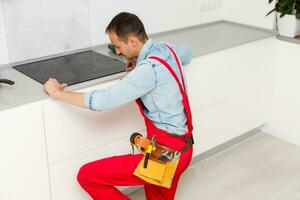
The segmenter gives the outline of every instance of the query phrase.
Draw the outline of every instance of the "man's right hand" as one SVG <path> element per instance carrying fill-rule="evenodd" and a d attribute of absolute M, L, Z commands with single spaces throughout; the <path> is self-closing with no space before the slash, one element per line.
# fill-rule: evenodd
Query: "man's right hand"
<path fill-rule="evenodd" d="M 134 69 L 136 65 L 136 60 L 137 60 L 135 57 L 134 59 L 128 60 L 127 59 L 127 63 L 125 65 L 125 69 L 126 71 L 130 71 Z"/>
<path fill-rule="evenodd" d="M 56 79 L 50 78 L 44 85 L 44 89 L 47 94 L 55 99 L 61 100 L 71 104 L 85 108 L 86 108 L 85 100 L 84 97 L 84 93 L 76 92 L 65 92 L 64 90 L 67 85 L 66 83 L 60 84 Z"/>
<path fill-rule="evenodd" d="M 44 85 L 44 91 L 50 96 L 56 99 L 59 99 L 59 95 L 61 91 L 62 92 L 67 85 L 66 83 L 60 84 L 56 79 L 50 78 L 49 79 Z"/>

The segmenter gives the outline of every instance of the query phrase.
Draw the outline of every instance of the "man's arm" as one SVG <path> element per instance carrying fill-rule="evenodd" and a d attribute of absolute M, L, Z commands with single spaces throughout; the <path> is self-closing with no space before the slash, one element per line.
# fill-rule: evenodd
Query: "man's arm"
<path fill-rule="evenodd" d="M 85 108 L 87 108 L 85 104 L 84 97 L 84 93 L 74 92 L 64 92 L 64 91 L 60 93 L 59 92 L 58 99 L 63 101 L 74 105 L 77 106 Z"/>
<path fill-rule="evenodd" d="M 133 101 L 137 99 L 150 91 L 155 87 L 156 81 L 156 76 L 151 64 L 142 64 L 137 66 L 128 74 L 121 80 L 116 84 L 106 89 L 100 90 L 96 90 L 85 93 L 85 99 L 86 105 L 89 109 L 98 111 L 107 109 L 119 106 Z"/>
<path fill-rule="evenodd" d="M 156 77 L 151 65 L 149 64 L 145 64 L 138 66 L 133 70 L 118 83 L 106 89 L 100 90 L 96 90 L 90 91 L 86 93 L 68 92 L 64 92 L 63 90 L 66 86 L 66 84 L 60 84 L 56 79 L 50 79 L 46 82 L 44 87 L 46 92 L 52 97 L 56 99 L 61 100 L 74 105 L 93 110 L 98 111 L 118 106 L 135 100 L 148 92 L 154 88 L 156 83 Z"/>
<path fill-rule="evenodd" d="M 55 79 L 50 78 L 45 84 L 44 87 L 45 92 L 50 96 L 56 99 L 61 100 L 68 103 L 81 107 L 86 108 L 84 97 L 84 93 L 74 92 L 67 92 L 63 91 L 64 89 L 67 85 L 65 84 L 61 84 Z"/>

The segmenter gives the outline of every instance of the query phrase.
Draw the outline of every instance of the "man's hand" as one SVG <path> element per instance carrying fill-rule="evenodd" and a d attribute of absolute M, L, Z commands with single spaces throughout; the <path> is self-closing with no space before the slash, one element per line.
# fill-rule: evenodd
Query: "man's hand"
<path fill-rule="evenodd" d="M 134 69 L 135 67 L 137 58 L 134 58 L 130 60 L 127 60 L 127 63 L 125 65 L 125 69 L 126 71 L 130 71 Z"/>
<path fill-rule="evenodd" d="M 63 93 L 64 88 L 68 86 L 67 85 L 66 83 L 60 84 L 56 79 L 50 78 L 49 79 L 44 85 L 44 89 L 47 94 L 52 97 L 56 99 L 59 99 L 59 96 L 62 91 Z"/>

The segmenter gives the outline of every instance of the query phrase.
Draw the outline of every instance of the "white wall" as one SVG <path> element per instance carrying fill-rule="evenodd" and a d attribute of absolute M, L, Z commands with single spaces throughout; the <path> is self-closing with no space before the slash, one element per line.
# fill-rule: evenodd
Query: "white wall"
<path fill-rule="evenodd" d="M 285 140 L 295 144 L 300 145 L 300 95 L 299 91 L 300 81 L 299 77 L 300 73 L 299 58 L 300 52 L 300 48 L 299 44 L 289 43 L 290 42 L 277 41 L 277 61 L 275 79 L 273 86 L 273 96 L 272 109 L 269 123 L 263 128 L 263 132 L 264 131 Z"/>
<path fill-rule="evenodd" d="M 274 28 L 275 20 L 274 16 L 276 15 L 272 14 L 266 18 L 266 14 L 273 8 L 274 4 L 269 5 L 268 0 L 223 0 L 224 19 L 227 20 L 241 23 L 256 26 L 263 28 L 272 29 Z"/>
<path fill-rule="evenodd" d="M 214 5 L 208 5 L 212 0 L 191 0 L 188 2 L 180 0 L 169 1 L 149 0 L 133 0 L 129 1 L 119 0 L 110 1 L 104 0 L 46 0 L 42 1 L 38 0 L 2 0 L 3 13 L 4 17 L 10 62 L 15 62 L 45 56 L 69 51 L 101 44 L 108 42 L 108 37 L 104 33 L 107 25 L 113 16 L 122 11 L 127 11 L 135 13 L 141 18 L 144 23 L 148 33 L 155 33 L 218 20 L 222 19 L 222 0 L 214 0 Z M 5 27 L 0 25 L 0 43 L 6 39 L 4 34 L 1 41 L 1 31 Z M 1 44 L 2 51 L 8 52 L 6 46 Z M 4 62 L 8 62 L 7 55 L 6 58 L 1 58 Z"/>
<path fill-rule="evenodd" d="M 7 38 L 10 60 L 10 62 L 14 62 L 68 51 L 90 46 L 87 0 L 42 0 L 2 0 L 3 12 L 6 28 Z"/>
<path fill-rule="evenodd" d="M 180 0 L 167 1 L 151 0 L 133 0 L 129 1 L 119 0 L 110 1 L 104 0 L 46 0 L 42 1 L 38 0 L 0 0 L 0 7 L 2 3 L 2 9 L 0 9 L 0 65 L 9 62 L 15 62 L 60 53 L 101 44 L 108 42 L 108 38 L 104 31 L 111 18 L 121 11 L 127 11 L 135 13 L 141 18 L 144 23 L 148 33 L 155 33 L 219 20 L 223 19 L 251 25 L 269 29 L 274 28 L 274 15 L 267 17 L 265 15 L 273 6 L 268 4 L 268 0 L 253 0 L 249 1 L 233 0 L 189 0 L 188 2 Z"/>
<path fill-rule="evenodd" d="M 89 15 L 91 30 L 91 42 L 93 46 L 101 43 L 108 42 L 108 38 L 105 36 L 104 31 L 107 25 L 114 15 L 122 11 L 127 11 L 135 13 L 139 16 L 144 23 L 146 30 L 149 34 L 185 27 L 208 22 L 220 20 L 222 17 L 222 11 L 221 7 L 211 10 L 203 11 L 202 8 L 203 3 L 205 3 L 209 0 L 191 0 L 187 3 L 181 0 L 166 1 L 152 0 L 133 0 L 129 1 L 119 0 L 110 1 L 102 0 L 89 0 L 89 8 L 90 10 Z"/>
<path fill-rule="evenodd" d="M 0 65 L 4 64 L 9 62 L 8 55 L 7 43 L 6 39 L 5 28 L 3 17 L 2 8 L 1 0 L 0 3 Z"/>

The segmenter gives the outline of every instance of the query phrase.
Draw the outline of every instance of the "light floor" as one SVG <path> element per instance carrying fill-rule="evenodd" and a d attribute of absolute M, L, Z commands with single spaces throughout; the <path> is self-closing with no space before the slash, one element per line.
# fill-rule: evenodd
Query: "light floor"
<path fill-rule="evenodd" d="M 177 190 L 176 200 L 300 200 L 300 147 L 286 142 L 268 134 L 264 133 L 258 133 L 228 148 L 200 161 L 189 167 L 189 168 L 182 177 Z M 144 190 L 140 190 L 130 195 L 131 200 L 145 200 Z"/>

